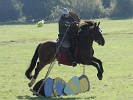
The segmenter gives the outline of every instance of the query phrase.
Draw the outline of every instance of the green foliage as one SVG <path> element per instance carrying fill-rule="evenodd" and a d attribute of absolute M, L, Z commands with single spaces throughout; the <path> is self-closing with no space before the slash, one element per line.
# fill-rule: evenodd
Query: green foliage
<path fill-rule="evenodd" d="M 116 6 L 116 1 L 114 0 L 106 1 L 108 0 L 102 0 L 104 1 L 100 4 L 99 2 L 100 6 L 99 4 L 100 16 L 101 17 L 111 17 L 111 16 L 115 10 Z"/>
<path fill-rule="evenodd" d="M 123 17 L 127 18 L 128 17 L 132 17 L 133 15 L 133 9 L 132 11 L 133 7 L 133 0 L 116 0 L 116 6 L 114 11 L 113 16 L 119 17 Z"/>
<path fill-rule="evenodd" d="M 95 13 L 99 12 L 98 6 L 99 4 L 98 0 L 97 1 L 95 0 L 96 1 L 92 0 L 69 0 L 69 3 L 68 4 L 74 12 L 76 12 L 83 18 L 97 18 L 98 16 L 99 15 Z"/>
<path fill-rule="evenodd" d="M 44 18 L 45 14 L 46 15 L 44 11 L 44 6 L 42 0 L 20 0 L 23 6 L 22 8 L 22 12 L 24 16 L 26 16 L 27 19 L 40 19 Z"/>
<path fill-rule="evenodd" d="M 0 0 L 0 21 L 4 21 L 15 20 L 19 18 L 20 16 L 20 12 L 18 11 L 20 11 L 18 7 L 20 6 L 19 3 L 14 2 L 14 0 Z"/>
<path fill-rule="evenodd" d="M 17 20 L 25 20 L 25 21 L 34 19 L 37 21 L 42 20 L 42 19 L 51 21 L 52 20 L 58 20 L 61 14 L 60 8 L 61 9 L 62 7 L 66 7 L 68 8 L 72 11 L 76 12 L 78 15 L 84 19 L 101 18 L 106 18 L 104 17 L 113 18 L 111 17 L 118 18 L 128 18 L 133 17 L 133 0 L 0 0 L 0 21 L 4 21 Z"/>

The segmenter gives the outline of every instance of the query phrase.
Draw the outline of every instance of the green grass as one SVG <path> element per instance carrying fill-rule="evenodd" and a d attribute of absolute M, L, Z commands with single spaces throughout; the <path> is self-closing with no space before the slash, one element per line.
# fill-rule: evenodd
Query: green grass
<path fill-rule="evenodd" d="M 100 26 L 103 32 L 106 42 L 104 47 L 98 45 L 94 42 L 95 57 L 96 57 L 102 60 L 105 72 L 104 73 L 103 80 L 99 81 L 96 76 L 97 72 L 93 66 L 86 66 L 86 74 L 90 81 L 91 87 L 90 91 L 85 93 L 81 93 L 77 95 L 57 97 L 55 98 L 46 98 L 49 99 L 59 100 L 57 99 L 72 100 L 78 99 L 85 100 L 83 99 L 90 100 L 133 100 L 133 27 L 133 19 L 121 20 L 98 19 L 95 21 L 100 21 L 101 25 Z M 9 100 L 39 100 L 43 99 L 33 96 L 29 89 L 28 85 L 27 85 L 29 81 L 24 76 L 25 71 L 30 63 L 31 57 L 32 57 L 36 47 L 40 42 L 50 40 L 54 40 L 57 38 L 58 28 L 58 23 L 52 24 L 46 24 L 42 27 L 39 28 L 34 25 L 0 25 L 0 100 L 8 99 Z M 78 66 L 75 68 L 69 67 L 64 65 L 60 66 L 56 63 L 51 72 L 50 77 L 54 78 L 58 76 L 62 78 L 67 81 L 73 76 L 80 76 L 82 73 L 82 67 Z M 38 80 L 42 79 L 44 77 L 47 70 L 49 66 L 46 66 L 39 75 Z"/>

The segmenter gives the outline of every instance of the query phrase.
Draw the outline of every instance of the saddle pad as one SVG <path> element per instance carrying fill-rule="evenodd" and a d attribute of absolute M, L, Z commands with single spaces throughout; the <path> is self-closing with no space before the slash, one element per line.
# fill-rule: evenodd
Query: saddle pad
<path fill-rule="evenodd" d="M 86 75 L 82 75 L 79 77 L 80 85 L 80 90 L 81 92 L 85 92 L 90 90 L 90 85 L 88 77 Z"/>
<path fill-rule="evenodd" d="M 80 85 L 79 78 L 76 76 L 75 76 L 71 78 L 66 85 L 64 89 L 64 93 L 67 95 L 72 95 L 80 93 Z"/>
<path fill-rule="evenodd" d="M 58 64 L 69 65 L 67 66 L 72 66 L 72 64 L 68 55 L 65 49 L 63 48 L 65 47 L 60 46 L 60 49 L 59 49 L 56 57 L 58 62 Z M 76 47 L 71 51 L 74 53 L 72 53 L 75 59 L 76 57 L 77 59 L 78 47 L 78 43 L 76 40 Z M 59 41 L 58 39 L 56 47 L 59 48 L 57 47 L 61 44 L 59 44 Z"/>
<path fill-rule="evenodd" d="M 72 65 L 69 58 L 68 57 L 65 51 L 63 52 L 59 51 L 57 57 L 58 63 L 61 64 L 62 64 L 70 66 Z"/>
<path fill-rule="evenodd" d="M 44 87 L 44 92 L 46 97 L 54 96 L 53 91 L 53 84 L 54 80 L 52 78 L 48 77 L 45 82 Z"/>
<path fill-rule="evenodd" d="M 64 93 L 64 89 L 66 82 L 62 79 L 58 77 L 57 76 L 54 80 L 53 87 L 54 95 L 57 96 L 66 95 Z"/>

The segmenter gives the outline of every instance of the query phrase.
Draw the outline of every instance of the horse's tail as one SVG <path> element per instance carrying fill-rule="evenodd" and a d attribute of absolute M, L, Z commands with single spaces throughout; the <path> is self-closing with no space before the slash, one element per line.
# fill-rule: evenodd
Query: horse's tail
<path fill-rule="evenodd" d="M 41 44 L 41 42 L 37 47 L 31 61 L 31 63 L 28 69 L 26 70 L 25 75 L 28 79 L 31 79 L 33 77 L 30 75 L 34 68 L 35 68 L 38 57 L 38 50 Z"/>

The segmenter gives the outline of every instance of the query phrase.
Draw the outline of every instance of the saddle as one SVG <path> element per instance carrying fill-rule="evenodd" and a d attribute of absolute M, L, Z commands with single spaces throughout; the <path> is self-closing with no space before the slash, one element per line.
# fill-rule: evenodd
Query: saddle
<path fill-rule="evenodd" d="M 70 59 L 67 54 L 65 48 L 60 45 L 59 41 L 57 41 L 56 48 L 56 52 L 58 49 L 58 52 L 56 56 L 59 66 L 61 64 L 65 65 L 72 66 L 72 61 L 71 63 Z M 75 59 L 76 58 L 77 60 L 78 46 L 78 42 L 75 43 L 77 44 L 73 47 L 72 52 L 74 53 L 72 53 Z"/>

